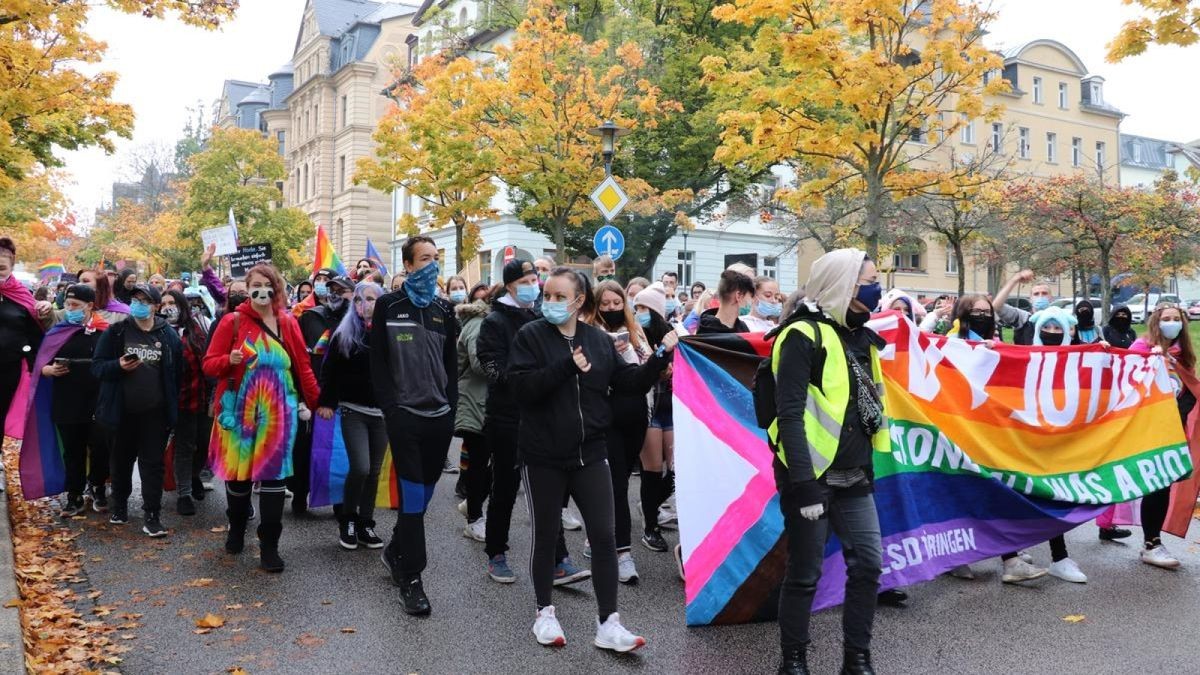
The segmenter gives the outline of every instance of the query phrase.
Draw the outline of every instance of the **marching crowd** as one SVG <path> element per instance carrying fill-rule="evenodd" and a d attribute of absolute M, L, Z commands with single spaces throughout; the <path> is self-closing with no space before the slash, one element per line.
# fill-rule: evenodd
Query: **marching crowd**
<path fill-rule="evenodd" d="M 683 576 L 680 550 L 663 533 L 675 524 L 671 354 L 682 335 L 765 332 L 774 339 L 770 370 L 776 384 L 768 430 L 789 544 L 779 615 L 783 673 L 807 673 L 808 620 L 829 531 L 837 533 L 847 549 L 844 673 L 871 673 L 871 631 L 876 603 L 902 604 L 903 591 L 879 592 L 880 534 L 873 496 L 872 451 L 888 444 L 878 356 L 883 341 L 865 325 L 873 311 L 898 310 L 929 332 L 991 344 L 1006 337 L 1022 345 L 1101 344 L 1167 356 L 1171 369 L 1195 369 L 1185 314 L 1172 305 L 1155 309 L 1143 338 L 1135 336 L 1128 308 L 1116 307 L 1102 326 L 1086 300 L 1070 311 L 1051 306 L 1050 286 L 1033 284 L 1030 313 L 1005 302 L 1018 284 L 1035 281 L 1030 271 L 1017 273 L 994 297 L 943 298 L 929 311 L 900 289 L 883 293 L 874 264 L 861 250 L 841 249 L 817 259 L 803 289 L 785 295 L 776 280 L 738 263 L 722 272 L 715 289 L 698 282 L 683 290 L 675 273 L 618 283 L 614 260 L 601 255 L 589 274 L 545 259 L 507 261 L 495 286 L 442 277 L 434 240 L 414 235 L 402 245 L 403 272 L 386 280 L 373 260 L 360 260 L 348 276 L 326 268 L 290 287 L 271 264 L 256 264 L 242 279 L 218 278 L 207 250 L 196 277 L 140 279 L 136 271 L 79 271 L 76 282 L 30 292 L 12 275 L 18 252 L 10 240 L 0 237 L 0 413 L 31 402 L 14 400 L 23 373 L 54 385 L 47 410 L 60 444 L 66 477 L 62 516 L 105 511 L 113 525 L 128 524 L 134 465 L 141 483 L 143 533 L 153 538 L 169 535 L 162 516 L 165 478 L 173 477 L 177 515 L 192 516 L 217 478 L 224 483 L 229 555 L 242 553 L 249 523 L 255 520 L 262 570 L 281 573 L 285 502 L 298 515 L 307 511 L 314 415 L 328 421 L 337 414 L 350 468 L 336 515 L 338 547 L 378 549 L 408 614 L 425 616 L 432 608 L 421 582 L 427 564 L 424 516 L 441 475 L 456 472 L 465 537 L 483 543 L 480 571 L 499 584 L 517 581 L 507 553 L 517 493 L 524 489 L 532 532 L 529 572 L 537 603 L 532 631 L 539 644 L 564 646 L 566 639 L 554 612 L 553 587 L 591 579 L 597 600 L 595 646 L 626 653 L 647 643 L 621 624 L 617 585 L 637 583 L 634 543 L 656 554 L 673 551 Z M 1079 584 L 1088 580 L 1060 536 L 1050 542 L 1052 563 L 1044 569 L 1019 550 L 1003 557 L 1003 582 L 1018 583 L 1050 575 Z M 1166 569 L 1180 566 L 1159 539 L 1169 498 L 1165 489 L 1142 500 L 1143 562 Z M 399 494 L 398 514 L 388 542 L 376 528 L 376 490 L 389 446 Z M 568 551 L 563 530 L 585 528 L 585 570 Z M 1099 520 L 1101 540 L 1131 537 L 1106 514 Z M 630 477 L 638 474 L 640 513 L 630 513 Z M 1183 387 L 1177 399 L 1184 420 L 1197 400 Z M 454 436 L 462 440 L 456 463 L 447 458 Z M 952 574 L 972 578 L 967 565 Z"/>

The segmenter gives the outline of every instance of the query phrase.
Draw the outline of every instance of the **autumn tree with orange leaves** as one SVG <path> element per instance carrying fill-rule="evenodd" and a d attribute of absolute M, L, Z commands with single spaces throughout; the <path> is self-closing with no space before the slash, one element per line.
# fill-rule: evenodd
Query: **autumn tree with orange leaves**
<path fill-rule="evenodd" d="M 759 167 L 790 164 L 798 175 L 816 176 L 783 191 L 779 198 L 795 211 L 821 204 L 827 191 L 840 188 L 864 199 L 864 228 L 866 249 L 875 258 L 886 232 L 884 215 L 891 201 L 935 188 L 944 195 L 980 188 L 979 176 L 928 162 L 967 120 L 998 118 L 1002 108 L 988 103 L 986 96 L 1004 91 L 1008 84 L 998 77 L 985 82 L 985 75 L 1002 67 L 1002 59 L 983 44 L 984 29 L 993 15 L 975 3 L 956 0 L 788 0 L 734 0 L 713 10 L 719 20 L 746 26 L 759 25 L 754 37 L 725 56 L 711 56 L 704 61 L 708 80 L 730 105 L 720 119 L 724 129 L 717 159 L 727 164 Z"/>
<path fill-rule="evenodd" d="M 1200 4 L 1190 0 L 1123 0 L 1123 4 L 1137 6 L 1142 14 L 1135 19 L 1125 22 L 1119 32 L 1109 44 L 1107 58 L 1110 63 L 1144 53 L 1151 44 L 1190 46 L 1200 43 Z"/>

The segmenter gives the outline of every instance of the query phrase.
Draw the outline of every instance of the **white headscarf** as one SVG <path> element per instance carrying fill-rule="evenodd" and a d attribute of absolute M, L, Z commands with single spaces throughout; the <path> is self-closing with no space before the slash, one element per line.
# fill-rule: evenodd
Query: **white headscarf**
<path fill-rule="evenodd" d="M 866 256 L 864 251 L 852 248 L 833 250 L 821 256 L 812 265 L 809 279 L 805 287 L 807 297 L 838 324 L 845 326 L 847 311 Z"/>

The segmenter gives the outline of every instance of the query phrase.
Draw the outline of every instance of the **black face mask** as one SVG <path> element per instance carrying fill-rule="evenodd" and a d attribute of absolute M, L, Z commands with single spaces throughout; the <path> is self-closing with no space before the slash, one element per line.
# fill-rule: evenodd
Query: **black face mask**
<path fill-rule="evenodd" d="M 851 330 L 855 330 L 864 326 L 870 318 L 870 312 L 860 312 L 848 307 L 846 315 L 846 327 Z"/>
<path fill-rule="evenodd" d="M 1088 310 L 1083 310 L 1081 311 L 1077 311 L 1076 316 L 1078 321 L 1078 325 L 1080 328 L 1087 329 L 1093 327 L 1094 321 L 1093 313 Z"/>
<path fill-rule="evenodd" d="M 606 325 L 610 328 L 616 329 L 625 326 L 626 319 L 624 310 L 612 310 L 610 311 L 601 311 L 600 314 Z"/>
<path fill-rule="evenodd" d="M 981 316 L 969 315 L 967 322 L 968 328 L 983 340 L 993 339 L 995 331 L 995 322 L 993 317 L 989 316 Z"/>
<path fill-rule="evenodd" d="M 1124 331 L 1129 329 L 1131 325 L 1131 317 L 1124 314 L 1118 314 L 1113 316 L 1110 322 L 1111 326 L 1118 330 Z"/>
<path fill-rule="evenodd" d="M 1048 332 L 1043 330 L 1044 331 L 1039 331 L 1039 335 L 1041 343 L 1046 346 L 1061 346 L 1063 343 L 1065 334 Z"/>
<path fill-rule="evenodd" d="M 243 293 L 233 293 L 228 296 L 228 306 L 230 310 L 236 309 L 236 308 L 247 300 L 248 296 Z"/>

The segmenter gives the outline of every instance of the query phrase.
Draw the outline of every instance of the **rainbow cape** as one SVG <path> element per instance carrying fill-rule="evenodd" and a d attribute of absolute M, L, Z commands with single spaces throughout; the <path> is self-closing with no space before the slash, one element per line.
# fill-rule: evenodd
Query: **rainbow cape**
<path fill-rule="evenodd" d="M 330 421 L 313 414 L 313 438 L 310 471 L 310 489 L 308 503 L 312 508 L 342 503 L 344 498 L 344 486 L 349 467 L 348 457 L 341 430 L 341 413 L 339 409 Z M 380 471 L 376 494 L 376 507 L 399 509 L 399 491 L 393 466 L 391 450 L 389 446 Z"/>
<path fill-rule="evenodd" d="M 346 275 L 346 270 L 343 263 L 334 248 L 327 234 L 322 226 L 318 226 L 316 238 L 314 265 L 313 270 L 314 274 L 319 270 L 323 268 L 328 268 L 336 270 L 339 275 Z"/>
<path fill-rule="evenodd" d="M 883 542 L 883 590 L 926 581 L 954 567 L 1039 544 L 1099 515 L 1110 504 L 1131 500 L 1190 476 L 1194 464 L 1175 405 L 1174 385 L 1161 359 L 1092 345 L 1073 347 L 985 346 L 922 333 L 897 312 L 876 317 L 870 325 L 889 343 L 881 353 L 892 450 L 874 455 L 875 491 Z M 674 355 L 674 419 L 677 447 L 676 472 L 680 533 L 685 570 L 686 617 L 688 625 L 727 624 L 774 618 L 786 556 L 786 541 L 765 431 L 756 426 L 751 387 L 756 366 L 771 350 L 761 335 L 719 335 L 685 338 Z M 846 576 L 840 541 L 831 536 L 813 608 L 829 607 L 842 602 Z"/>

